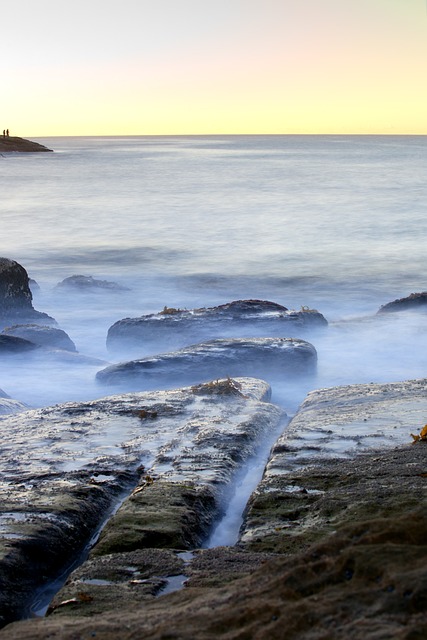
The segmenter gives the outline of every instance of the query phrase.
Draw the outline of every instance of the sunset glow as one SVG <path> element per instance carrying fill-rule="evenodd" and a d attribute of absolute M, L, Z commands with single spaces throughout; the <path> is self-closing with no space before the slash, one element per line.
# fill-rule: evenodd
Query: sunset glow
<path fill-rule="evenodd" d="M 2 9 L 3 32 L 0 45 L 3 59 L 1 111 L 3 126 L 21 136 L 253 133 L 406 133 L 427 134 L 427 85 L 425 81 L 427 54 L 427 20 L 425 0 L 214 0 L 112 0 L 108 1 L 15 0 Z"/>

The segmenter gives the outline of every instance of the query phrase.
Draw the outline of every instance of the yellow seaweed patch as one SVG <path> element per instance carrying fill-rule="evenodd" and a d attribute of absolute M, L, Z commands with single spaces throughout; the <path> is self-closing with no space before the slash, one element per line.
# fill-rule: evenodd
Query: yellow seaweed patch
<path fill-rule="evenodd" d="M 427 423 L 421 430 L 419 435 L 417 435 L 411 434 L 412 437 L 414 442 L 427 441 Z"/>

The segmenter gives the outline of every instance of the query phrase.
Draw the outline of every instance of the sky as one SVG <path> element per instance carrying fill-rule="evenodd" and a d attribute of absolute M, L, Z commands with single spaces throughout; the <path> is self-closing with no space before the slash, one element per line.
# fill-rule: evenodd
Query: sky
<path fill-rule="evenodd" d="M 65 135 L 299 134 L 333 133 L 402 134 L 427 134 L 427 0 L 9 0 L 1 7 L 0 68 L 0 110 L 3 128 L 9 128 L 11 136 L 36 137 Z"/>

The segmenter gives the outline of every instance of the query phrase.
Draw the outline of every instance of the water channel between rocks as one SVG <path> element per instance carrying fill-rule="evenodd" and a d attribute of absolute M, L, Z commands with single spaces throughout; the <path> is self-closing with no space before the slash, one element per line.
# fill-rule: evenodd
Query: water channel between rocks
<path fill-rule="evenodd" d="M 243 521 L 244 511 L 249 498 L 261 479 L 272 447 L 289 422 L 289 417 L 284 414 L 277 427 L 260 442 L 256 452 L 236 473 L 225 493 L 223 502 L 221 506 L 222 514 L 218 520 L 213 524 L 211 532 L 200 548 L 210 549 L 221 546 L 233 546 L 238 540 L 241 525 Z M 64 585 L 69 575 L 86 561 L 91 549 L 95 544 L 103 529 L 120 508 L 134 488 L 134 484 L 123 492 L 110 512 L 95 533 L 80 555 L 57 579 L 38 591 L 37 595 L 31 606 L 31 615 L 39 616 L 45 616 L 55 595 Z M 165 585 L 159 589 L 157 596 L 162 596 L 180 589 L 184 587 L 188 576 L 183 573 L 163 578 Z M 181 558 L 184 562 L 184 568 L 194 557 L 194 550 L 177 553 L 177 557 Z M 89 579 L 81 582 L 104 587 L 114 583 L 106 580 Z M 144 463 L 148 476 L 152 471 L 153 459 L 144 459 Z"/>

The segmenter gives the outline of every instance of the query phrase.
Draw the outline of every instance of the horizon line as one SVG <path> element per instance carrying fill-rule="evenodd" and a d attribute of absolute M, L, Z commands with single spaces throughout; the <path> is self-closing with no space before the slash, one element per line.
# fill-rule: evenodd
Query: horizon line
<path fill-rule="evenodd" d="M 260 136 L 264 137 L 295 136 L 367 136 L 418 136 L 427 136 L 427 132 L 420 133 L 384 132 L 322 132 L 296 133 L 291 133 L 135 133 L 93 134 L 36 134 L 30 137 L 40 138 L 55 137 L 83 138 L 92 137 L 102 138 L 109 137 L 114 138 L 125 137 L 129 138 L 136 137 L 230 137 L 252 137 Z M 19 138 L 25 136 L 15 136 Z"/>

